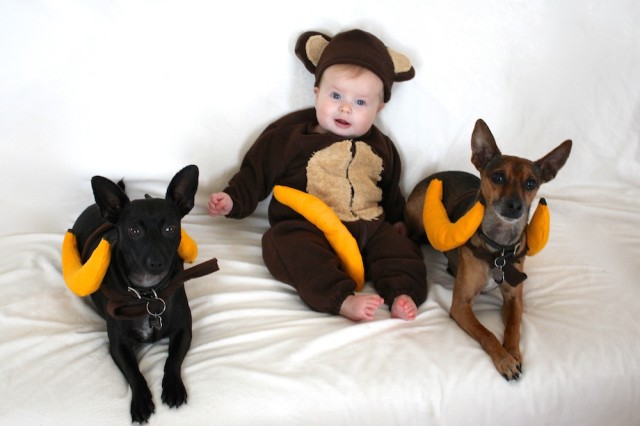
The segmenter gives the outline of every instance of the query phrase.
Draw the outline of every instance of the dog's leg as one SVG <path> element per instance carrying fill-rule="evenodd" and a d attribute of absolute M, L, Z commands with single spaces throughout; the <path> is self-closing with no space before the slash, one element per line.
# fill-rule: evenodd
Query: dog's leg
<path fill-rule="evenodd" d="M 155 410 L 155 406 L 152 399 L 152 395 L 149 389 L 146 381 L 139 369 L 137 359 L 133 349 L 129 344 L 120 340 L 115 334 L 110 332 L 109 335 L 110 347 L 110 351 L 112 358 L 123 374 L 131 387 L 132 395 L 130 410 L 133 422 L 146 423 Z M 113 326 L 107 329 L 112 330 Z"/>
<path fill-rule="evenodd" d="M 180 326 L 169 335 L 169 343 L 168 356 L 165 364 L 162 385 L 162 402 L 171 407 L 178 407 L 187 402 L 187 393 L 181 375 L 181 370 L 183 362 L 190 347 L 192 338 L 192 322 L 191 313 L 189 308 L 185 291 L 182 289 L 177 291 L 172 302 L 172 306 L 179 308 L 179 312 L 174 312 L 172 323 L 180 322 Z"/>
<path fill-rule="evenodd" d="M 514 288 L 507 284 L 501 285 L 501 291 L 503 298 L 503 319 L 505 324 L 504 341 L 503 345 L 507 352 L 512 355 L 517 362 L 517 368 L 520 373 L 522 358 L 519 346 L 520 340 L 520 333 L 523 308 L 523 285 L 521 284 Z"/>
<path fill-rule="evenodd" d="M 168 357 L 165 364 L 163 381 L 162 382 L 162 401 L 170 407 L 178 407 L 187 402 L 187 392 L 181 377 L 181 369 L 183 361 L 189 349 L 191 342 L 192 334 L 190 329 L 180 329 L 170 336 Z"/>
<path fill-rule="evenodd" d="M 451 317 L 457 322 L 462 329 L 479 342 L 482 347 L 491 358 L 498 371 L 508 380 L 517 379 L 520 373 L 519 368 L 519 362 L 503 346 L 493 333 L 483 326 L 474 314 L 472 307 L 473 300 L 485 285 L 485 280 L 489 273 L 489 266 L 484 262 L 478 261 L 468 249 L 464 247 L 460 249 L 460 261 L 454 286 L 452 304 L 450 312 Z"/>

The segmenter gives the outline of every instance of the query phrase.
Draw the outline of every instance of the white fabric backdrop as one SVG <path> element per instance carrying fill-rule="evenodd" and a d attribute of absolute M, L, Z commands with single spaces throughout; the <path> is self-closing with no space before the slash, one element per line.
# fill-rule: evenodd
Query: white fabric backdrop
<path fill-rule="evenodd" d="M 115 179 L 126 177 L 133 190 L 137 179 L 167 179 L 184 164 L 195 163 L 201 167 L 201 201 L 209 191 L 223 187 L 258 132 L 273 119 L 289 111 L 311 105 L 313 79 L 291 52 L 298 33 L 313 29 L 331 34 L 357 26 L 375 33 L 390 46 L 412 57 L 417 77 L 395 85 L 392 99 L 380 116 L 379 124 L 396 142 L 404 160 L 404 188 L 408 191 L 425 173 L 446 168 L 470 169 L 468 143 L 475 118 L 484 117 L 504 151 L 537 158 L 568 137 L 575 141 L 574 153 L 554 188 L 566 185 L 611 186 L 640 183 L 640 80 L 636 74 L 640 66 L 640 6 L 634 0 L 538 2 L 355 1 L 314 4 L 299 1 L 218 3 L 206 1 L 4 1 L 0 5 L 0 139 L 2 143 L 2 221 L 0 233 L 55 232 L 69 225 L 90 194 L 88 178 L 97 173 Z"/>
<path fill-rule="evenodd" d="M 201 173 L 197 204 L 184 225 L 201 247 L 200 260 L 217 256 L 222 270 L 186 286 L 194 317 L 194 341 L 183 368 L 190 404 L 174 411 L 159 402 L 166 342 L 142 347 L 139 356 L 158 408 L 150 424 L 284 424 L 451 425 L 484 424 L 565 425 L 640 424 L 640 176 L 640 3 L 635 0 L 528 2 L 513 0 L 482 2 L 470 0 L 343 1 L 215 2 L 200 0 L 0 0 L 0 358 L 0 424 L 128 424 L 130 392 L 108 355 L 103 321 L 65 288 L 60 274 L 59 249 L 63 233 L 92 198 L 89 180 L 96 173 L 114 179 L 125 178 L 131 196 L 162 195 L 171 176 L 187 163 L 198 164 Z M 503 152 L 537 159 L 567 138 L 575 141 L 570 159 L 556 180 L 541 188 L 551 207 L 552 229 L 548 248 L 528 261 L 522 348 L 526 373 L 518 383 L 506 383 L 494 370 L 487 355 L 448 318 L 452 281 L 440 256 L 426 249 L 430 294 L 413 324 L 391 319 L 383 308 L 372 322 L 357 324 L 309 311 L 289 287 L 272 279 L 262 263 L 259 237 L 267 226 L 264 203 L 255 215 L 242 221 L 214 220 L 203 214 L 208 193 L 223 187 L 264 125 L 287 112 L 312 105 L 312 78 L 293 54 L 294 41 L 303 30 L 320 30 L 330 35 L 355 27 L 369 30 L 413 60 L 417 77 L 395 85 L 391 101 L 382 112 L 377 124 L 394 139 L 404 161 L 403 188 L 407 193 L 425 174 L 445 169 L 472 170 L 468 140 L 476 118 L 486 119 Z M 482 321 L 500 336 L 499 296 L 494 293 L 481 296 L 475 307 Z"/>

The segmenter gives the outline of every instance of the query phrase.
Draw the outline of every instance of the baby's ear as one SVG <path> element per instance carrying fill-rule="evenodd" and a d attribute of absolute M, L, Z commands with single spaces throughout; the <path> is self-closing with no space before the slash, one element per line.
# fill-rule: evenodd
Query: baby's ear
<path fill-rule="evenodd" d="M 321 33 L 313 31 L 309 31 L 299 35 L 295 48 L 295 54 L 302 62 L 307 70 L 313 74 L 315 74 L 316 68 L 320 58 L 325 48 L 331 39 L 331 37 Z"/>

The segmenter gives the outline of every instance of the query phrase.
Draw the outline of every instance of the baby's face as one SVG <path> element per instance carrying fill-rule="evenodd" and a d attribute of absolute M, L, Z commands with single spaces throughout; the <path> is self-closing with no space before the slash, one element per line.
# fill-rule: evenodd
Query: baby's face
<path fill-rule="evenodd" d="M 383 85 L 381 80 L 372 72 L 366 69 L 360 69 L 356 72 L 351 68 L 338 65 L 327 68 L 322 76 L 319 87 L 313 88 L 316 96 L 316 113 L 321 130 L 349 138 L 359 137 L 367 132 L 371 127 L 378 113 L 384 105 L 382 100 L 383 92 Z"/>

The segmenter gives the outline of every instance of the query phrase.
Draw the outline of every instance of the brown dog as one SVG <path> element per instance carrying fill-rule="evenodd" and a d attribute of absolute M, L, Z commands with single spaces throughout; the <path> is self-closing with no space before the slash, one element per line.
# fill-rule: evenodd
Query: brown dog
<path fill-rule="evenodd" d="M 569 156 L 572 144 L 571 140 L 566 141 L 539 160 L 533 161 L 518 157 L 502 155 L 489 128 L 482 120 L 477 120 L 471 139 L 472 156 L 471 161 L 480 173 L 480 179 L 468 173 L 452 171 L 435 174 L 418 183 L 408 198 L 405 213 L 405 218 L 411 237 L 422 240 L 425 234 L 422 214 L 426 188 L 435 177 L 443 182 L 443 203 L 451 222 L 456 222 L 479 199 L 485 207 L 481 225 L 465 245 L 444 253 L 449 261 L 449 271 L 455 275 L 452 304 L 450 314 L 463 330 L 478 341 L 491 358 L 497 369 L 507 380 L 518 379 L 522 371 L 519 345 L 521 320 L 523 304 L 524 257 L 527 251 L 526 228 L 531 204 L 541 184 L 548 182 L 554 178 Z M 504 343 L 500 343 L 496 336 L 479 322 L 472 309 L 473 300 L 491 280 L 499 286 L 503 297 Z"/>

